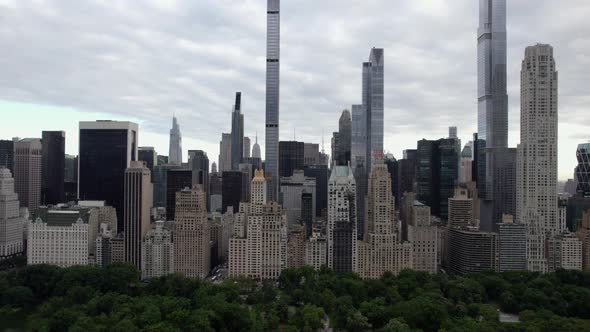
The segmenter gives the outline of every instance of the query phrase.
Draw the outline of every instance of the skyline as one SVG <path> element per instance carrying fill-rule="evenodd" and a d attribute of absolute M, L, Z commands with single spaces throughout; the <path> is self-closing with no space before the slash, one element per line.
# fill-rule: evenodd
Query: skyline
<path fill-rule="evenodd" d="M 105 28 L 74 21 L 59 22 L 60 13 L 74 18 L 70 12 L 94 6 L 85 3 L 76 8 L 47 10 L 48 4 L 27 8 L 28 4 L 12 3 L 22 10 L 11 11 L 9 2 L 0 2 L 6 9 L 6 24 L 0 31 L 0 44 L 10 51 L 0 64 L 7 75 L 0 82 L 0 109 L 10 112 L 12 118 L 29 121 L 26 126 L 0 124 L 4 140 L 16 135 L 40 137 L 41 130 L 66 130 L 66 152 L 76 154 L 78 121 L 104 119 L 136 121 L 140 124 L 139 146 L 155 146 L 159 154 L 166 154 L 170 119 L 176 112 L 185 138 L 184 149 L 205 149 L 212 161 L 216 160 L 221 132 L 229 132 L 234 91 L 244 91 L 245 134 L 250 137 L 264 129 L 264 79 L 265 29 L 266 1 L 247 1 L 226 13 L 233 19 L 209 29 L 235 29 L 239 31 L 221 31 L 227 38 L 204 46 L 184 29 L 168 31 L 174 17 L 188 17 L 180 7 L 158 8 L 139 8 L 128 25 L 139 29 L 122 36 L 138 48 L 122 54 L 114 34 L 93 34 L 93 28 Z M 329 32 L 316 31 L 323 11 L 332 1 L 317 5 L 304 16 L 301 10 L 311 1 L 303 1 L 297 4 L 284 4 L 282 22 L 282 114 L 283 140 L 290 140 L 294 127 L 299 141 L 320 143 L 323 128 L 327 139 L 336 130 L 340 113 L 361 101 L 361 64 L 371 46 L 384 47 L 387 65 L 385 76 L 385 149 L 400 158 L 402 149 L 413 149 L 420 138 L 435 139 L 446 136 L 448 126 L 458 126 L 462 144 L 468 141 L 477 124 L 476 63 L 477 4 L 464 1 L 442 8 L 432 1 L 421 4 L 403 3 L 393 7 L 377 0 L 361 10 L 399 10 L 407 15 L 394 18 L 393 25 L 419 16 L 428 25 L 411 24 L 418 30 L 398 31 L 407 35 L 405 39 L 389 35 L 393 31 L 379 31 L 387 36 L 371 36 L 371 32 L 391 27 L 375 16 L 373 21 L 360 21 L 360 27 L 347 25 L 347 15 L 361 15 L 342 2 L 332 8 L 335 12 L 328 25 Z M 514 147 L 518 141 L 520 109 L 519 105 L 520 67 L 525 47 L 541 42 L 554 45 L 560 73 L 560 95 L 559 178 L 563 180 L 573 176 L 576 144 L 588 142 L 587 127 L 583 127 L 584 103 L 590 101 L 584 90 L 583 78 L 588 76 L 590 59 L 584 55 L 584 47 L 590 48 L 580 27 L 590 24 L 579 20 L 590 13 L 590 4 L 571 0 L 556 4 L 548 2 L 532 7 L 533 1 L 508 2 L 508 46 L 509 146 Z M 525 25 L 557 11 L 555 5 L 568 21 L 553 25 Z M 197 17 L 206 18 L 199 10 L 210 8 L 213 18 L 222 19 L 223 10 L 212 10 L 227 3 L 193 4 Z M 97 15 L 108 14 L 107 18 L 120 20 L 128 13 L 123 3 L 119 8 L 98 8 Z M 146 24 L 149 14 L 165 13 L 163 32 Z M 188 51 L 194 58 L 177 58 L 149 46 L 173 45 L 172 52 Z M 71 34 L 74 55 L 61 54 L 66 48 L 58 39 L 58 33 Z M 43 18 L 36 27 L 19 22 L 26 16 Z M 30 45 L 13 44 L 19 37 L 31 39 Z M 203 71 L 198 67 L 203 59 L 207 62 L 216 62 Z M 440 43 L 428 31 L 439 31 L 444 37 Z M 164 65 L 147 73 L 141 72 L 151 64 Z M 296 27 L 302 20 L 309 23 L 302 31 Z M 16 71 L 21 64 L 31 67 L 25 71 Z M 140 55 L 133 53 L 144 48 L 150 52 Z M 76 28 L 74 32 L 61 31 L 63 27 Z M 178 65 L 168 73 L 165 65 Z M 42 43 L 44 39 L 55 40 L 55 44 Z M 82 61 L 88 67 L 68 63 Z M 60 70 L 72 72 L 63 78 Z M 450 17 L 460 14 L 462 19 L 454 20 Z M 151 33 L 156 41 L 148 45 Z M 13 104 L 14 100 L 33 104 Z M 415 120 L 415 112 L 425 115 Z M 192 70 L 184 79 L 181 73 Z M 48 106 L 55 111 L 46 115 Z M 40 120 L 30 124 L 30 117 Z M 300 109 L 308 116 L 301 118 Z M 214 96 L 199 96 L 210 92 Z M 216 83 L 227 84 L 215 88 Z"/>

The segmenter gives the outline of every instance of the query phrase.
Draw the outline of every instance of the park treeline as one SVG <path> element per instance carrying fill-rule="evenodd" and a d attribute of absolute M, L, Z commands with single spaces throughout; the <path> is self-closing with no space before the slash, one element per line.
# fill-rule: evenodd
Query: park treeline
<path fill-rule="evenodd" d="M 387 274 L 378 280 L 362 280 L 353 274 L 338 275 L 328 270 L 315 271 L 308 267 L 285 270 L 278 281 L 257 282 L 247 278 L 234 279 L 215 284 L 211 282 L 174 275 L 141 282 L 139 272 L 131 265 L 116 264 L 104 268 L 85 266 L 62 268 L 44 265 L 29 266 L 0 274 L 0 317 L 20 313 L 25 321 L 26 330 L 43 331 L 233 331 L 315 331 L 329 326 L 338 331 L 590 331 L 590 272 L 562 271 L 543 275 L 527 272 L 496 273 L 491 271 L 467 276 L 434 275 L 405 270 L 398 275 Z M 500 323 L 498 310 L 519 315 L 520 323 Z"/>

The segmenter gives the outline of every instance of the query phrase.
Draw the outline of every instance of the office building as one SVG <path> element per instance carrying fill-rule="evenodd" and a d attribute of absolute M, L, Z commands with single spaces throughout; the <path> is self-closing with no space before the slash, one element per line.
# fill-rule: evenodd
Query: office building
<path fill-rule="evenodd" d="M 372 165 L 372 159 L 383 156 L 384 122 L 384 50 L 380 48 L 372 48 L 370 54 L 368 62 L 363 63 L 362 80 L 362 106 L 366 113 L 367 158 L 366 156 L 367 163 L 366 167 L 369 175 Z"/>
<path fill-rule="evenodd" d="M 23 229 L 25 220 L 20 210 L 20 203 L 14 187 L 15 187 L 14 180 L 8 168 L 0 165 L 0 261 L 19 255 L 23 253 Z"/>
<path fill-rule="evenodd" d="M 249 137 L 244 137 L 243 140 L 244 140 L 243 147 L 243 159 L 251 158 L 251 148 L 250 150 L 251 145 L 251 141 Z"/>
<path fill-rule="evenodd" d="M 152 176 L 154 191 L 153 195 L 154 199 L 153 206 L 155 208 L 166 208 L 168 203 L 167 196 L 167 187 L 168 171 L 172 169 L 180 169 L 180 166 L 166 164 L 155 166 L 152 172 Z M 172 201 L 175 199 L 171 196 Z"/>
<path fill-rule="evenodd" d="M 512 216 L 506 215 L 505 214 L 503 223 L 498 225 L 499 232 L 498 237 L 499 265 L 499 272 L 516 271 L 525 271 L 527 268 L 527 235 L 528 233 L 527 226 L 523 224 L 514 224 Z"/>
<path fill-rule="evenodd" d="M 306 230 L 306 238 L 312 235 L 313 224 L 315 220 L 315 207 L 316 201 L 314 193 L 302 193 L 301 200 L 301 220 L 305 226 Z"/>
<path fill-rule="evenodd" d="M 351 159 L 351 147 L 352 125 L 352 121 L 351 114 L 349 110 L 344 110 L 341 115 L 339 122 L 338 140 L 336 146 L 336 154 L 333 155 L 337 165 L 343 166 L 347 166 Z"/>
<path fill-rule="evenodd" d="M 207 209 L 209 212 L 210 206 L 210 200 L 209 167 L 209 160 L 205 151 L 199 150 L 189 150 L 189 167 L 192 171 L 192 185 L 200 185 L 205 192 L 207 200 Z"/>
<path fill-rule="evenodd" d="M 590 209 L 583 212 L 583 220 L 580 226 L 576 232 L 577 238 L 581 241 L 582 245 L 582 262 L 583 270 L 587 270 L 590 269 Z"/>
<path fill-rule="evenodd" d="M 582 270 L 583 266 L 583 243 L 572 233 L 567 232 L 565 233 L 559 234 L 552 237 L 547 240 L 548 252 L 547 262 L 548 266 L 548 272 L 554 272 L 561 269 L 568 270 Z"/>
<path fill-rule="evenodd" d="M 94 122 L 79 122 L 79 147 L 78 198 L 82 200 L 106 200 L 106 205 L 116 207 L 119 224 L 118 228 L 123 230 L 124 192 L 124 182 L 125 170 L 130 166 L 131 162 L 137 160 L 138 125 L 130 122 L 106 121 L 98 121 Z"/>
<path fill-rule="evenodd" d="M 461 169 L 460 174 L 460 184 L 465 184 L 473 181 L 473 158 L 472 153 L 473 155 L 471 144 L 472 146 L 472 142 L 467 143 L 463 149 L 461 154 L 460 169 Z"/>
<path fill-rule="evenodd" d="M 143 238 L 150 229 L 151 215 L 151 209 L 153 202 L 153 186 L 151 182 L 151 173 L 144 161 L 132 161 L 129 168 L 125 171 L 124 196 L 125 200 L 124 205 L 124 226 L 123 231 L 125 235 L 125 261 L 130 263 L 141 269 L 142 264 L 141 259 L 142 255 L 141 251 Z"/>
<path fill-rule="evenodd" d="M 41 202 L 45 205 L 53 205 L 65 202 L 64 182 L 65 174 L 65 132 L 61 131 L 42 131 L 42 177 Z"/>
<path fill-rule="evenodd" d="M 368 184 L 367 207 L 365 213 L 364 237 L 362 241 L 358 241 L 357 248 L 358 255 L 356 261 L 357 266 L 355 270 L 361 278 L 379 279 L 386 272 L 398 273 L 402 270 L 412 268 L 412 261 L 413 255 L 411 243 L 402 243 L 397 241 L 398 235 L 395 214 L 394 199 L 391 189 L 391 177 L 382 159 L 374 159 L 371 173 Z"/>
<path fill-rule="evenodd" d="M 280 141 L 279 144 L 279 173 L 280 177 L 288 177 L 292 176 L 295 170 L 303 170 L 304 162 L 304 142 L 288 141 Z"/>
<path fill-rule="evenodd" d="M 141 273 L 144 280 L 168 275 L 174 273 L 174 246 L 172 240 L 172 231 L 166 227 L 166 223 L 162 221 L 157 221 L 153 226 L 146 234 L 142 243 L 142 260 Z"/>
<path fill-rule="evenodd" d="M 62 212 L 62 217 L 50 218 L 44 221 L 39 217 L 27 225 L 27 264 L 31 265 L 40 264 L 47 264 L 62 267 L 68 267 L 78 265 L 87 265 L 89 262 L 89 224 L 82 219 L 76 216 L 72 219 L 70 214 L 66 212 Z"/>
<path fill-rule="evenodd" d="M 328 226 L 327 231 L 328 267 L 338 273 L 343 273 L 357 271 L 357 237 L 356 214 L 356 185 L 352 170 L 349 166 L 335 166 L 332 170 L 328 185 Z"/>
<path fill-rule="evenodd" d="M 167 171 L 166 182 L 166 217 L 167 221 L 175 220 L 176 202 L 176 196 L 178 192 L 185 188 L 192 188 L 192 170 L 182 169 L 170 169 Z"/>
<path fill-rule="evenodd" d="M 222 213 L 222 179 L 221 174 L 213 171 L 210 175 L 209 185 L 210 197 L 210 212 L 217 212 Z"/>
<path fill-rule="evenodd" d="M 582 197 L 590 197 L 590 143 L 585 143 L 583 144 L 579 144 L 576 152 L 576 156 L 578 164 L 575 170 L 575 176 L 577 184 L 576 192 L 577 196 Z"/>
<path fill-rule="evenodd" d="M 74 156 L 66 154 L 65 156 L 64 173 L 64 182 L 73 183 L 77 183 L 78 179 L 77 172 L 78 174 L 78 160 L 77 156 Z M 76 186 L 76 192 L 77 190 L 77 184 Z M 77 191 L 76 194 L 77 196 Z"/>
<path fill-rule="evenodd" d="M 42 144 L 40 139 L 34 138 L 25 138 L 14 143 L 15 150 L 14 157 L 15 162 L 14 169 L 15 190 L 18 195 L 19 200 L 22 207 L 26 207 L 32 210 L 38 207 L 41 203 L 42 171 Z"/>
<path fill-rule="evenodd" d="M 271 185 L 274 189 L 270 193 L 270 200 L 276 200 L 276 195 L 278 194 L 279 176 L 291 176 L 289 175 L 279 174 L 279 117 L 280 65 L 280 0 L 269 0 L 267 3 L 267 51 L 266 74 L 266 133 L 265 146 L 265 173 L 271 176 Z"/>
<path fill-rule="evenodd" d="M 287 251 L 287 268 L 297 268 L 305 266 L 306 250 L 306 230 L 305 225 L 300 223 L 289 226 L 288 234 Z"/>
<path fill-rule="evenodd" d="M 327 165 L 317 165 L 313 166 L 305 167 L 304 172 L 305 177 L 314 178 L 316 183 L 315 210 L 315 216 L 322 216 L 322 211 L 327 211 L 328 201 L 328 181 L 330 172 Z"/>
<path fill-rule="evenodd" d="M 205 192 L 198 185 L 190 189 L 186 188 L 176 194 L 176 208 L 174 242 L 174 266 L 175 272 L 181 273 L 188 277 L 206 278 L 210 271 L 210 227 L 207 216 Z"/>
<path fill-rule="evenodd" d="M 303 170 L 296 170 L 291 177 L 281 177 L 281 186 L 280 188 L 281 192 L 282 206 L 287 218 L 288 225 L 291 226 L 298 224 L 301 219 L 302 221 L 302 214 L 303 194 L 312 194 L 312 211 L 316 211 L 315 210 L 316 182 L 314 178 L 308 177 L 305 176 Z M 316 219 L 312 217 L 312 223 Z"/>
<path fill-rule="evenodd" d="M 401 203 L 404 193 L 415 192 L 414 187 L 416 176 L 416 160 L 404 158 L 397 161 L 397 167 L 398 173 L 395 179 L 394 183 L 396 190 L 396 201 Z"/>
<path fill-rule="evenodd" d="M 218 162 L 218 166 L 219 172 L 231 171 L 231 143 L 232 143 L 231 134 L 226 133 L 222 133 L 222 139 L 220 142 L 220 152 Z"/>
<path fill-rule="evenodd" d="M 549 45 L 538 44 L 526 48 L 525 57 L 522 62 L 521 79 L 521 135 L 518 151 L 517 200 L 516 218 L 518 223 L 527 225 L 529 229 L 529 236 L 528 269 L 532 271 L 547 272 L 547 261 L 545 257 L 545 235 L 554 236 L 558 231 L 557 170 L 557 135 L 558 127 L 557 102 L 558 77 L 553 56 L 553 48 Z"/>
<path fill-rule="evenodd" d="M 327 244 L 326 237 L 319 232 L 314 231 L 309 239 L 305 242 L 305 265 L 311 266 L 316 270 L 320 270 L 323 266 L 327 266 Z"/>
<path fill-rule="evenodd" d="M 353 169 L 363 166 L 363 167 L 367 165 L 367 120 L 366 109 L 361 105 L 352 105 L 351 143 L 351 165 Z"/>
<path fill-rule="evenodd" d="M 319 165 L 320 164 L 319 155 L 319 146 L 318 144 L 310 143 L 304 143 L 304 167 Z"/>
<path fill-rule="evenodd" d="M 146 163 L 146 167 L 153 173 L 154 167 L 158 165 L 157 158 L 158 160 L 158 156 L 154 148 L 155 147 L 139 147 L 138 150 L 138 160 Z"/>
<path fill-rule="evenodd" d="M 448 244 L 449 270 L 453 273 L 464 275 L 465 274 L 482 272 L 488 270 L 496 270 L 498 265 L 498 241 L 496 233 L 482 232 L 474 228 L 470 229 L 450 228 L 448 232 L 449 243 Z"/>
<path fill-rule="evenodd" d="M 10 170 L 11 174 L 15 173 L 14 172 L 14 140 L 0 140 L 0 166 L 4 166 L 6 168 Z"/>
<path fill-rule="evenodd" d="M 168 162 L 170 164 L 179 166 L 182 165 L 183 160 L 182 147 L 182 138 L 179 125 L 176 117 L 173 115 L 173 120 L 172 127 L 170 130 L 170 134 Z"/>
<path fill-rule="evenodd" d="M 241 171 L 230 171 L 226 172 L 223 172 L 222 179 L 222 208 L 221 212 L 224 213 L 228 210 L 228 207 L 233 207 L 233 211 L 238 211 L 240 205 L 242 192 L 242 187 L 243 175 Z"/>
<path fill-rule="evenodd" d="M 238 170 L 240 164 L 242 160 L 244 154 L 243 150 L 244 146 L 244 117 L 241 111 L 241 92 L 236 92 L 235 103 L 233 108 L 232 117 L 231 142 L 231 170 Z"/>
<path fill-rule="evenodd" d="M 268 203 L 268 194 L 267 179 L 262 170 L 257 170 L 251 184 L 251 203 L 243 203 L 240 207 L 240 211 L 236 216 L 233 235 L 229 244 L 229 261 L 228 268 L 230 277 L 245 276 L 259 280 L 276 279 L 280 276 L 281 271 L 287 267 L 287 236 L 287 221 L 281 210 L 280 206 L 275 202 Z"/>

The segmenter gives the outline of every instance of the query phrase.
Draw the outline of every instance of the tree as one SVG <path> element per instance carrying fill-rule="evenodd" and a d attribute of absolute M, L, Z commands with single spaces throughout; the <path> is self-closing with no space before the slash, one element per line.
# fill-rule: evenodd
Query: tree
<path fill-rule="evenodd" d="M 397 318 L 391 320 L 380 330 L 378 331 L 383 332 L 411 332 L 411 330 L 409 326 L 402 320 L 401 320 Z"/>
<path fill-rule="evenodd" d="M 12 305 L 16 307 L 21 308 L 27 307 L 33 303 L 34 299 L 32 290 L 30 288 L 22 286 L 16 286 L 5 290 L 2 296 L 3 300 L 2 302 L 6 304 Z"/>

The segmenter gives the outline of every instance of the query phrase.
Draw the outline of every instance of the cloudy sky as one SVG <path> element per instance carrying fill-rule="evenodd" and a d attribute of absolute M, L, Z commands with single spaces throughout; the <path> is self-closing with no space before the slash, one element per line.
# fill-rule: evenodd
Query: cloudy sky
<path fill-rule="evenodd" d="M 253 137 L 258 131 L 259 141 L 264 147 L 265 53 L 266 0 L 172 0 L 136 1 L 87 0 L 81 1 L 0 0 L 0 138 L 21 137 L 40 137 L 41 130 L 66 130 L 67 153 L 77 154 L 77 127 L 80 120 L 112 119 L 137 121 L 140 125 L 140 145 L 154 146 L 162 154 L 168 154 L 168 133 L 173 113 L 179 118 L 184 139 L 183 149 L 205 149 L 212 160 L 216 160 L 221 132 L 229 132 L 234 91 L 242 91 L 247 135 Z M 478 0 L 284 0 L 281 9 L 281 138 L 321 143 L 323 131 L 328 151 L 331 132 L 335 130 L 340 112 L 361 100 L 361 62 L 366 61 L 372 46 L 385 48 L 385 148 L 399 158 L 403 149 L 414 148 L 420 138 L 436 139 L 447 135 L 447 126 L 456 125 L 464 142 L 469 140 L 476 127 L 476 39 Z M 519 140 L 519 72 L 525 46 L 540 42 L 553 44 L 560 81 L 559 173 L 561 180 L 573 176 L 576 144 L 590 140 L 589 109 L 590 105 L 590 0 L 508 0 L 508 69 L 510 108 L 510 145 L 515 146 Z"/>

